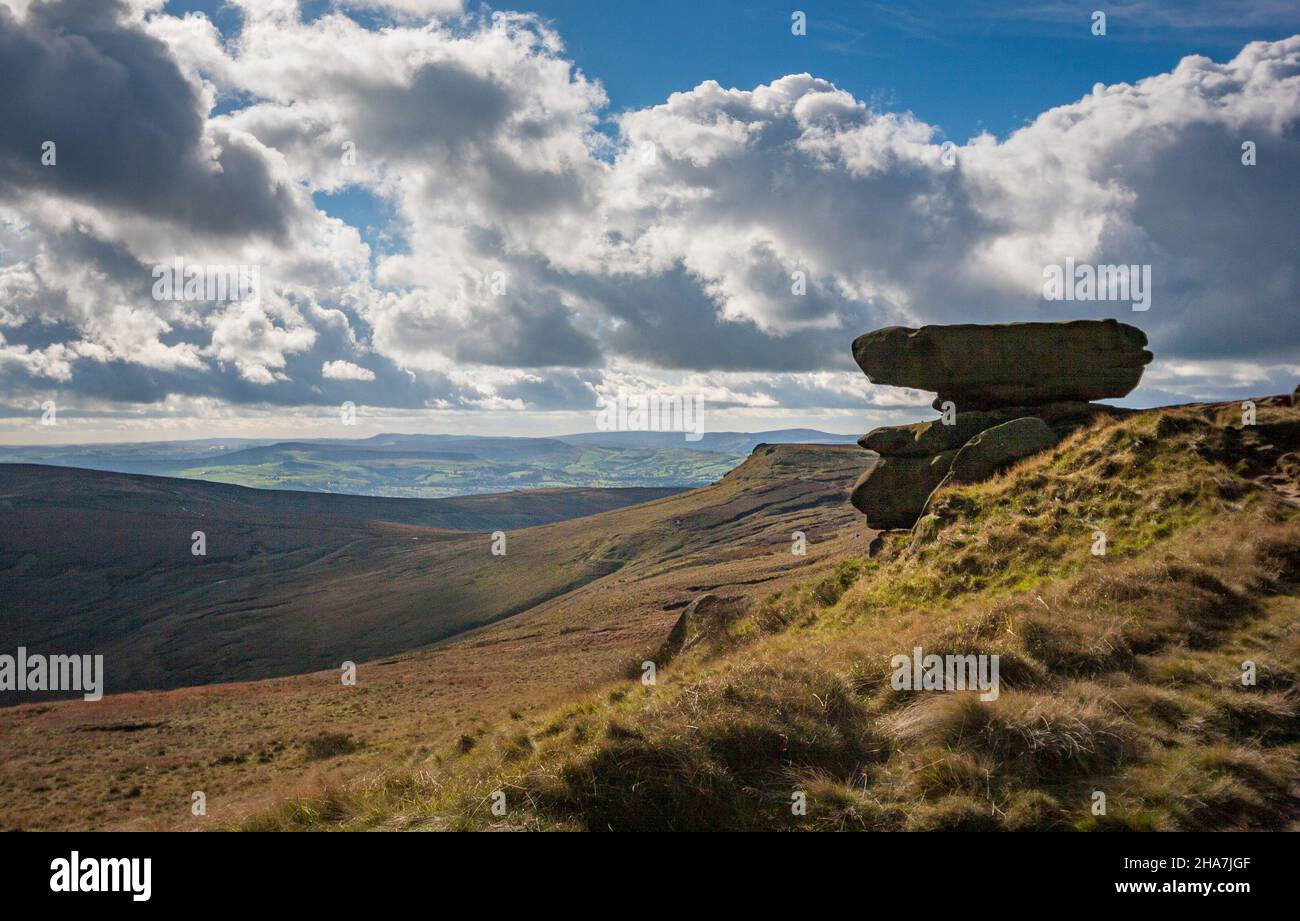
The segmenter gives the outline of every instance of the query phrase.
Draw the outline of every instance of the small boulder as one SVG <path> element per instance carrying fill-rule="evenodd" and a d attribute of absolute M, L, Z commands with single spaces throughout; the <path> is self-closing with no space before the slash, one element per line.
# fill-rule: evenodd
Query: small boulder
<path fill-rule="evenodd" d="M 999 411 L 985 412 L 957 412 L 954 424 L 948 425 L 937 419 L 912 424 L 877 428 L 858 439 L 859 446 L 884 456 L 897 457 L 931 457 L 945 451 L 957 449 L 982 431 L 1015 417 Z"/>
<path fill-rule="evenodd" d="M 915 548 L 934 539 L 942 524 L 942 521 L 937 514 L 929 513 L 923 515 L 917 522 L 912 530 L 913 538 L 912 548 Z"/>
<path fill-rule="evenodd" d="M 660 662 L 666 661 L 681 652 L 691 649 L 703 642 L 724 637 L 729 624 L 745 614 L 749 604 L 748 599 L 743 596 L 721 596 L 710 592 L 701 596 L 689 604 L 674 624 L 658 656 Z"/>
<path fill-rule="evenodd" d="M 1023 417 L 990 428 L 975 436 L 958 451 L 951 465 L 951 482 L 967 484 L 986 480 L 1000 470 L 1023 458 L 1051 448 L 1058 442 L 1055 433 L 1042 419 L 1035 417 Z"/>

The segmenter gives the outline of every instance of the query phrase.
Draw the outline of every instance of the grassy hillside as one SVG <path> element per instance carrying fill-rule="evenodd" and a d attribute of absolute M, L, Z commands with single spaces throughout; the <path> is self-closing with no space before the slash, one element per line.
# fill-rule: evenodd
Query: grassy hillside
<path fill-rule="evenodd" d="M 473 535 L 464 554 L 455 549 L 463 535 L 440 534 L 439 543 L 404 540 L 356 565 L 324 563 L 287 588 L 280 579 L 248 583 L 240 595 L 253 599 L 199 618 L 214 602 L 213 587 L 181 599 L 164 618 L 167 647 L 132 654 L 147 663 L 191 649 L 196 663 L 224 677 L 248 662 L 252 650 L 296 650 L 300 640 L 347 628 L 358 667 L 357 686 L 342 686 L 336 658 L 316 672 L 275 679 L 111 695 L 96 703 L 48 701 L 1 708 L 0 828 L 196 828 L 228 824 L 279 801 L 358 780 L 383 770 L 426 771 L 440 751 L 496 725 L 521 722 L 585 691 L 615 682 L 659 647 L 683 609 L 702 592 L 729 598 L 758 598 L 829 571 L 872 536 L 845 498 L 865 459 L 857 446 L 765 448 L 713 486 L 573 521 L 509 532 L 507 557 L 491 557 L 486 535 Z M 567 588 L 517 614 L 459 633 L 435 646 L 397 654 L 364 651 L 430 627 L 418 617 L 402 619 L 403 605 L 414 604 L 417 615 L 458 610 L 476 616 L 550 592 L 555 584 Z M 208 816 L 191 816 L 190 794 L 197 789 L 208 794 Z M 213 488 L 261 497 L 257 491 L 157 480 L 174 489 Z M 109 679 L 130 661 L 114 654 L 105 661 Z M 805 532 L 807 554 L 792 554 L 792 532 Z M 121 529 L 128 535 L 154 526 L 145 522 Z M 409 538 L 413 526 L 385 526 Z M 302 501 L 331 498 L 286 494 Z M 98 532 L 110 544 L 119 534 Z"/>
<path fill-rule="evenodd" d="M 1259 425 L 1242 429 L 1237 405 L 1161 409 L 1101 424 L 987 483 L 945 491 L 915 533 L 890 536 L 873 556 L 849 556 L 833 571 L 691 625 L 689 647 L 660 670 L 657 685 L 619 681 L 542 714 L 470 732 L 409 768 L 397 768 L 287 801 L 238 823 L 245 828 L 459 828 L 1128 829 L 1283 828 L 1296 822 L 1300 763 L 1300 411 L 1273 399 L 1261 402 Z M 988 703 L 971 693 L 903 692 L 890 687 L 890 658 L 918 646 L 927 652 L 1000 655 L 1002 695 Z M 807 816 L 791 814 L 796 791 L 807 795 Z M 1257 684 L 1241 685 L 1243 661 L 1257 668 Z M 506 796 L 505 817 L 489 809 L 498 790 Z M 1108 538 L 1105 556 L 1092 554 L 1098 530 Z M 1092 809 L 1098 790 L 1107 798 L 1104 816 Z"/>
<path fill-rule="evenodd" d="M 173 687 L 310 671 L 346 660 L 357 661 L 411 649 L 532 605 L 609 570 L 607 562 L 585 560 L 578 545 L 550 554 L 542 545 L 514 537 L 527 529 L 674 495 L 677 489 L 566 489 L 435 500 L 408 500 L 256 490 L 216 484 L 51 467 L 0 465 L 0 503 L 6 527 L 0 534 L 0 647 L 104 653 L 109 691 Z M 492 531 L 509 531 L 513 566 L 490 554 Z M 206 556 L 192 555 L 192 534 L 205 534 Z"/>

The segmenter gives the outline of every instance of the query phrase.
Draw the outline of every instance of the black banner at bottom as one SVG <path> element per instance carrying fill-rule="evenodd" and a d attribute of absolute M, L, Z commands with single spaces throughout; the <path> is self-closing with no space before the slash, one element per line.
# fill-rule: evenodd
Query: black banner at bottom
<path fill-rule="evenodd" d="M 1297 839 L 1288 834 L 1054 835 L 991 835 L 883 834 L 859 836 L 732 835 L 699 854 L 700 841 L 659 837 L 624 838 L 616 848 L 577 834 L 543 842 L 538 835 L 328 834 L 17 833 L 0 836 L 0 879 L 7 897 L 92 905 L 114 903 L 129 910 L 160 908 L 373 907 L 378 896 L 437 892 L 530 898 L 549 892 L 564 900 L 615 889 L 609 908 L 642 894 L 654 903 L 691 878 L 739 900 L 747 889 L 766 904 L 788 890 L 792 899 L 808 899 L 811 887 L 853 888 L 859 898 L 950 898 L 962 890 L 981 897 L 1051 895 L 1069 905 L 1099 902 L 1185 905 L 1194 898 L 1225 909 L 1251 899 L 1295 894 L 1297 887 L 1292 852 Z"/>

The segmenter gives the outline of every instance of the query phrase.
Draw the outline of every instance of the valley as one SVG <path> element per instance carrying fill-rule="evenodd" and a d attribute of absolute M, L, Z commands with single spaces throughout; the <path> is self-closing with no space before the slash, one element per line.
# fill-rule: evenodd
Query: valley
<path fill-rule="evenodd" d="M 14 578 L 12 532 L 3 542 L 6 625 L 2 642 L 36 647 L 79 640 L 105 653 L 108 690 L 158 686 L 177 689 L 113 693 L 92 705 L 76 701 L 34 703 L 0 709 L 0 730 L 11 752 L 3 767 L 2 822 L 15 827 L 187 827 L 233 821 L 261 804 L 380 768 L 419 765 L 459 738 L 562 700 L 579 690 L 618 680 L 659 647 L 684 606 L 704 593 L 760 598 L 828 570 L 867 544 L 871 534 L 844 498 L 866 455 L 855 446 L 761 446 L 745 463 L 710 486 L 588 516 L 508 531 L 506 556 L 493 557 L 488 533 L 456 533 L 412 520 L 355 522 L 332 515 L 275 517 L 269 508 L 234 516 L 200 500 L 222 489 L 248 503 L 268 495 L 285 502 L 343 500 L 130 477 L 81 484 L 79 505 L 104 508 L 127 486 L 156 490 L 131 502 L 133 526 L 108 529 L 117 516 L 64 518 L 47 526 L 87 535 L 67 576 L 26 564 L 40 585 L 64 585 L 44 595 L 29 587 L 20 607 L 9 591 L 29 582 Z M 207 515 L 210 557 L 195 568 L 188 557 L 191 520 L 167 511 L 182 496 L 190 514 L 201 507 Z M 23 559 L 38 545 L 59 546 L 35 525 L 45 514 L 24 519 Z M 133 577 L 122 554 L 153 553 L 149 576 Z M 244 549 L 223 560 L 217 556 L 222 534 L 238 535 Z M 189 815 L 190 791 L 207 791 L 208 816 Z M 338 668 L 345 659 L 359 663 L 356 687 L 343 686 Z M 344 760 L 307 754 L 332 743 L 349 752 Z M 793 532 L 806 534 L 806 555 L 791 553 Z M 132 545 L 170 528 L 175 540 Z M 0 492 L 16 508 L 12 483 Z M 75 608 L 66 598 L 96 601 Z"/>

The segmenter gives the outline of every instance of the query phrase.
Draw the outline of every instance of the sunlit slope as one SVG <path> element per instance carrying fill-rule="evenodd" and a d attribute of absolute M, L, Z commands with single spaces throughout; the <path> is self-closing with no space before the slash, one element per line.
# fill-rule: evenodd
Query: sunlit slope
<path fill-rule="evenodd" d="M 753 470 L 741 469 L 711 487 L 601 514 L 530 528 L 504 527 L 504 555 L 494 554 L 491 531 L 461 532 L 435 526 L 441 522 L 464 525 L 473 513 L 492 523 L 520 519 L 513 506 L 550 514 L 558 494 L 518 494 L 420 502 L 268 492 L 196 482 L 49 468 L 0 467 L 0 497 L 11 525 L 0 539 L 0 648 L 102 653 L 109 691 L 176 687 L 307 672 L 413 649 L 535 607 L 629 566 L 639 577 L 696 566 L 692 554 L 713 545 L 719 570 L 790 545 L 790 534 L 816 505 L 840 505 L 845 484 L 863 456 L 855 447 L 807 448 L 823 461 L 825 472 L 769 471 L 755 484 Z M 590 491 L 570 505 L 598 507 L 607 494 Z M 192 555 L 193 533 L 203 532 L 207 555 Z M 771 463 L 760 456 L 745 466 L 767 470 Z M 642 489 L 622 497 L 654 497 L 655 491 Z"/>
<path fill-rule="evenodd" d="M 284 798 L 374 771 L 416 769 L 464 735 L 473 740 L 493 724 L 538 712 L 588 688 L 618 680 L 659 648 L 684 606 L 703 592 L 760 599 L 824 572 L 867 545 L 870 534 L 845 498 L 866 457 L 856 446 L 760 450 L 732 474 L 708 488 L 559 525 L 508 532 L 506 557 L 491 557 L 488 534 L 460 538 L 388 526 L 400 539 L 364 566 L 346 567 L 318 586 L 304 579 L 295 610 L 321 624 L 374 616 L 374 634 L 403 629 L 400 617 L 380 623 L 379 612 L 400 610 L 417 588 L 424 611 L 453 609 L 473 617 L 466 600 L 482 599 L 484 617 L 588 574 L 591 580 L 517 615 L 453 637 L 435 647 L 379 658 L 356 652 L 358 684 L 345 688 L 334 660 L 323 671 L 271 680 L 217 684 L 167 691 L 110 695 L 94 705 L 74 700 L 0 708 L 0 731 L 8 750 L 0 765 L 0 828 L 197 827 L 231 822 Z M 252 612 L 216 618 L 246 627 L 238 645 L 250 650 L 267 635 Z M 210 814 L 198 819 L 188 811 L 191 791 L 206 790 Z M 792 554 L 794 531 L 804 532 L 806 554 Z M 363 600 L 343 610 L 334 595 L 354 597 L 364 592 Z M 371 639 L 353 628 L 355 650 Z M 283 618 L 285 607 L 256 609 Z M 61 769 L 74 758 L 78 771 Z"/>
<path fill-rule="evenodd" d="M 244 823 L 247 828 L 432 828 L 994 830 L 1095 829 L 1286 829 L 1300 823 L 1300 409 L 1277 397 L 1259 401 L 1258 424 L 1243 426 L 1240 404 L 1175 407 L 1104 421 L 985 483 L 943 489 L 914 533 L 892 534 L 879 552 L 724 617 L 691 624 L 691 643 L 659 670 L 657 683 L 619 682 L 532 719 L 503 721 L 460 748 L 443 750 L 435 771 L 394 773 L 285 803 Z M 911 692 L 892 687 L 893 658 L 919 647 L 927 654 L 999 656 L 1001 685 L 994 700 L 976 691 Z M 508 814 L 495 817 L 486 806 L 496 790 L 507 790 Z M 790 808 L 800 793 L 807 811 Z"/>

